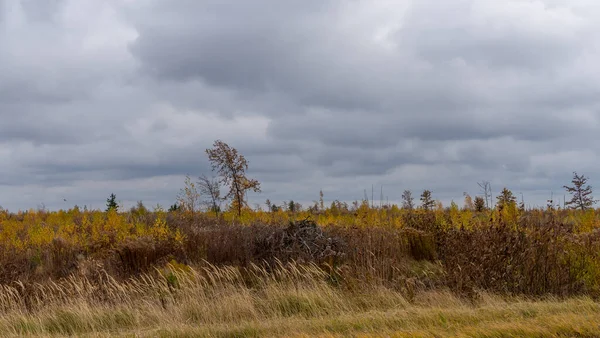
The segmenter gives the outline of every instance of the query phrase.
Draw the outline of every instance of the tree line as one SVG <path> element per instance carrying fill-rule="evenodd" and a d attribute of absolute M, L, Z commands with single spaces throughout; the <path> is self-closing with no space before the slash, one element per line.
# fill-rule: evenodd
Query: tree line
<path fill-rule="evenodd" d="M 237 211 L 239 217 L 244 207 L 248 207 L 247 191 L 261 192 L 260 182 L 247 176 L 248 160 L 234 148 L 221 140 L 216 140 L 211 148 L 205 150 L 213 172 L 217 174 L 214 178 L 201 175 L 195 183 L 188 174 L 185 179 L 184 186 L 177 196 L 177 202 L 170 207 L 169 211 L 182 211 L 195 212 L 204 209 L 214 213 L 218 216 L 224 202 L 230 201 L 230 207 Z M 573 209 L 585 210 L 591 208 L 597 202 L 592 195 L 592 188 L 588 183 L 588 177 L 574 172 L 570 185 L 562 186 L 571 196 L 571 200 L 565 202 L 565 207 Z M 490 181 L 477 182 L 482 192 L 482 196 L 476 196 L 473 201 L 468 194 L 464 193 L 466 207 L 480 212 L 492 208 L 492 190 Z M 420 206 L 416 206 L 411 190 L 405 190 L 402 194 L 402 208 L 409 210 L 417 208 L 428 211 L 435 209 L 439 202 L 434 199 L 430 190 L 424 190 L 419 197 Z M 496 198 L 495 207 L 502 209 L 508 206 L 517 206 L 517 199 L 510 190 L 505 187 Z M 118 210 L 115 194 L 111 194 L 107 201 L 107 211 Z M 303 207 L 293 200 L 285 203 L 283 207 L 289 211 L 299 211 Z M 320 199 L 309 209 L 324 210 L 323 192 L 320 190 Z M 275 212 L 283 208 L 274 204 L 267 198 L 266 203 L 268 211 Z M 341 207 L 342 202 L 334 201 L 331 208 Z M 554 202 L 552 198 L 548 202 L 548 208 L 554 208 Z M 221 196 L 221 186 L 228 189 L 225 195 Z M 518 206 L 523 211 L 525 207 L 523 198 Z M 137 207 L 143 207 L 139 201 Z"/>

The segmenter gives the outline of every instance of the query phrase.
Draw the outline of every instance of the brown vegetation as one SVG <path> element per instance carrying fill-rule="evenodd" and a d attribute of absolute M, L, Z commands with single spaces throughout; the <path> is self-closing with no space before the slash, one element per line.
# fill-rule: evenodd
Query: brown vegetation
<path fill-rule="evenodd" d="M 476 213 L 449 209 L 445 211 L 365 209 L 355 214 L 336 208 L 336 216 L 330 215 L 331 210 L 310 216 L 305 213 L 264 213 L 247 210 L 248 219 L 255 219 L 246 224 L 228 222 L 209 213 L 161 212 L 129 213 L 74 211 L 64 214 L 47 213 L 3 214 L 3 235 L 12 237 L 0 243 L 0 283 L 7 284 L 18 282 L 39 282 L 68 276 L 85 264 L 98 264 L 114 278 L 125 278 L 146 272 L 173 260 L 183 264 L 197 265 L 205 262 L 219 266 L 271 265 L 274 261 L 312 263 L 331 273 L 331 278 L 349 283 L 381 284 L 395 288 L 406 288 L 407 281 L 423 287 L 446 286 L 467 295 L 481 289 L 503 294 L 537 296 L 550 294 L 559 296 L 584 295 L 597 296 L 600 290 L 600 233 L 596 229 L 597 216 L 595 211 L 537 211 L 519 212 L 512 202 L 512 208 Z M 346 226 L 333 223 L 320 226 L 311 219 L 342 218 L 347 216 L 379 219 L 381 226 Z M 427 277 L 406 276 L 406 261 L 426 262 L 440 273 Z M 72 224 L 73 229 L 55 224 L 59 219 Z M 285 221 L 293 216 L 302 217 L 295 221 Z"/>

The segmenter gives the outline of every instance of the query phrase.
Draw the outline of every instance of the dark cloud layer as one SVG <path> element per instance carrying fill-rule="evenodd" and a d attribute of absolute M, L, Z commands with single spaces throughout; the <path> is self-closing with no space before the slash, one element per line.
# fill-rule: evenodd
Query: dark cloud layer
<path fill-rule="evenodd" d="M 203 150 L 221 138 L 240 150 L 250 161 L 250 173 L 262 182 L 264 194 L 251 196 L 254 203 L 294 199 L 310 203 L 323 188 L 327 199 L 359 199 L 371 185 L 382 186 L 390 200 L 398 200 L 403 189 L 430 189 L 444 202 L 461 199 L 463 192 L 477 193 L 477 180 L 491 180 L 495 191 L 506 185 L 532 204 L 544 204 L 551 191 L 559 193 L 574 169 L 594 177 L 595 168 L 600 164 L 599 145 L 600 39 L 600 5 L 594 0 L 478 1 L 473 0 L 275 1 L 112 0 L 101 2 L 66 0 L 45 1 L 43 5 L 31 0 L 0 0 L 0 201 L 0 205 L 13 209 L 35 207 L 42 203 L 51 208 L 67 207 L 63 203 L 101 207 L 106 195 L 114 191 L 126 205 L 138 200 L 166 205 L 173 201 L 185 174 L 197 175 L 210 172 Z"/>

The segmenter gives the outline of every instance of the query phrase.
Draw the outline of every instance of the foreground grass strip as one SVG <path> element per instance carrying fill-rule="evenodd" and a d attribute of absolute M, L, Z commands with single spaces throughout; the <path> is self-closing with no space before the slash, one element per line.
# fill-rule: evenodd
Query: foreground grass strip
<path fill-rule="evenodd" d="M 115 336 L 138 337 L 216 337 L 363 336 L 432 337 L 600 337 L 600 304 L 589 298 L 553 299 L 530 301 L 517 298 L 505 298 L 483 293 L 474 302 L 459 298 L 445 289 L 415 293 L 410 302 L 399 292 L 382 286 L 351 289 L 335 287 L 324 281 L 320 269 L 290 265 L 269 274 L 259 269 L 250 288 L 240 277 L 239 271 L 229 268 L 213 268 L 204 275 L 191 272 L 173 274 L 178 286 L 174 290 L 163 276 L 145 276 L 121 282 L 109 279 L 96 286 L 109 298 L 99 301 L 85 279 L 75 279 L 38 292 L 35 300 L 38 306 L 31 310 L 20 299 L 0 302 L 0 307 L 8 310 L 0 314 L 0 337 L 23 336 L 61 336 L 96 337 Z"/>
<path fill-rule="evenodd" d="M 263 321 L 255 321 L 226 325 L 209 325 L 195 326 L 183 323 L 178 325 L 148 330 L 129 332 L 135 336 L 150 337 L 156 336 L 165 337 L 259 337 L 268 336 L 285 337 L 289 336 L 306 337 L 320 336 L 325 337 L 339 337 L 348 335 L 370 337 L 388 336 L 397 337 L 600 337 L 600 305 L 589 300 L 574 300 L 562 302 L 536 302 L 509 304 L 502 307 L 489 306 L 478 308 L 436 308 L 414 307 L 404 310 L 393 310 L 382 312 L 374 311 L 352 314 L 345 314 L 324 318 L 274 318 Z"/>

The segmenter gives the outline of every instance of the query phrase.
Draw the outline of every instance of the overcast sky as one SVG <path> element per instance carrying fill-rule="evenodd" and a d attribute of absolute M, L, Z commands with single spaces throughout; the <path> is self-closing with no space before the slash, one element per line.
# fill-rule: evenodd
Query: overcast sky
<path fill-rule="evenodd" d="M 478 194 L 477 181 L 490 180 L 495 194 L 505 185 L 529 204 L 544 204 L 552 191 L 561 198 L 574 170 L 600 183 L 600 0 L 247 0 L 0 0 L 0 205 L 11 210 L 35 208 L 43 204 L 52 209 L 86 205 L 100 209 L 111 192 L 127 207 L 139 199 L 150 205 L 172 205 L 186 175 L 211 174 L 204 150 L 219 138 L 238 149 L 250 161 L 249 175 L 262 183 L 263 193 L 251 195 L 251 203 L 263 203 L 266 197 L 277 203 L 290 199 L 310 203 L 323 189 L 326 201 L 360 199 L 373 184 L 378 198 L 381 185 L 390 202 L 399 200 L 404 188 L 417 194 L 429 188 L 436 199 L 462 201 L 463 192 Z"/>

